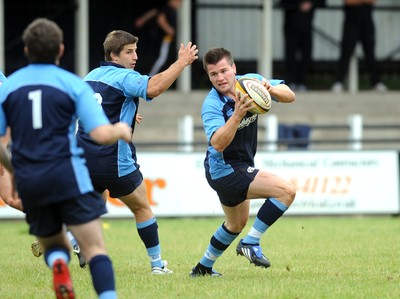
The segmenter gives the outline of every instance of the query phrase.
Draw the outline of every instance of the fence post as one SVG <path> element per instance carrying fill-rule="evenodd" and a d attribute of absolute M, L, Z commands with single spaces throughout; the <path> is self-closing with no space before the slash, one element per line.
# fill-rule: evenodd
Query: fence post
<path fill-rule="evenodd" d="M 267 115 L 264 119 L 264 125 L 266 129 L 265 134 L 265 139 L 267 142 L 265 149 L 269 151 L 276 151 L 278 148 L 278 118 L 276 115 L 270 114 L 271 115 Z"/>
<path fill-rule="evenodd" d="M 273 64 L 273 60 L 272 55 L 273 51 L 272 47 L 274 38 L 274 34 L 272 29 L 273 27 L 273 1 L 267 0 L 262 0 L 261 29 L 261 39 L 260 37 L 261 44 L 260 53 L 258 59 L 259 64 L 258 65 L 258 72 L 264 75 L 265 78 L 270 78 L 274 76 L 272 76 L 273 70 L 272 71 Z"/>
<path fill-rule="evenodd" d="M 185 116 L 178 120 L 178 142 L 186 144 L 180 145 L 178 150 L 184 152 L 191 152 L 193 151 L 194 131 L 194 121 L 192 116 L 190 115 L 185 115 Z"/>
<path fill-rule="evenodd" d="M 350 115 L 348 119 L 348 123 L 350 127 L 350 131 L 349 138 L 350 142 L 349 145 L 352 150 L 361 150 L 362 148 L 362 143 L 361 141 L 363 137 L 363 120 L 362 115 L 358 114 L 352 114 L 354 115 Z"/>
<path fill-rule="evenodd" d="M 358 68 L 358 59 L 356 51 L 358 49 L 355 49 L 353 54 L 350 60 L 349 70 L 348 81 L 349 92 L 355 94 L 353 93 L 357 93 L 359 91 L 359 87 Z"/>
<path fill-rule="evenodd" d="M 178 9 L 178 23 L 183 25 L 178 26 L 178 38 L 175 40 L 182 41 L 187 41 L 191 40 L 191 17 L 192 1 L 182 1 L 182 5 L 180 9 Z M 177 80 L 177 88 L 179 92 L 188 93 L 192 90 L 191 83 L 191 66 L 184 69 L 180 75 Z M 179 44 L 178 47 L 179 49 Z"/>

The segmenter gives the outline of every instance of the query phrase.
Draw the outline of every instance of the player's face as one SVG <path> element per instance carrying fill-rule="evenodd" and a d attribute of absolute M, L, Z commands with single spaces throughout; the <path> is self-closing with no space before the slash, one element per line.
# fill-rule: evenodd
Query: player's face
<path fill-rule="evenodd" d="M 117 63 L 126 68 L 130 69 L 134 69 L 137 61 L 138 59 L 137 52 L 137 45 L 135 44 L 128 44 L 123 47 L 123 48 L 119 55 L 112 56 L 113 60 L 113 62 Z"/>
<path fill-rule="evenodd" d="M 236 72 L 236 68 L 235 64 L 231 65 L 226 58 L 224 58 L 214 65 L 211 64 L 207 66 L 207 71 L 209 78 L 215 89 L 216 89 L 221 93 L 228 96 L 233 97 L 234 95 L 234 89 L 236 80 L 235 78 Z"/>

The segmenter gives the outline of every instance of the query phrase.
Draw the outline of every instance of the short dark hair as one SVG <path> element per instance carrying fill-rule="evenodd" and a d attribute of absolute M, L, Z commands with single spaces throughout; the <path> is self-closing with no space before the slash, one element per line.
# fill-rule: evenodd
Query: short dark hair
<path fill-rule="evenodd" d="M 44 18 L 38 18 L 29 24 L 25 30 L 24 30 L 22 38 L 24 43 L 28 50 L 27 56 L 30 63 L 55 63 L 58 56 L 60 52 L 60 46 L 63 42 L 63 32 L 55 22 Z"/>
<path fill-rule="evenodd" d="M 206 72 L 207 72 L 207 66 L 210 64 L 214 65 L 224 58 L 226 58 L 231 65 L 235 64 L 234 63 L 234 60 L 232 55 L 230 51 L 224 48 L 211 48 L 211 49 L 207 51 L 203 58 L 203 67 Z"/>
<path fill-rule="evenodd" d="M 125 45 L 130 44 L 136 44 L 138 41 L 138 37 L 134 36 L 131 34 L 125 31 L 121 30 L 115 30 L 107 34 L 106 38 L 103 44 L 104 49 L 105 61 L 111 61 L 111 53 L 113 53 L 119 55 Z"/>

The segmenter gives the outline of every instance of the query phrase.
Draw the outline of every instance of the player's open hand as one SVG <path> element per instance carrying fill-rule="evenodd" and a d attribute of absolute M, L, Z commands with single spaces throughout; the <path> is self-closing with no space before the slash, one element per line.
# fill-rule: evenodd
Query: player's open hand
<path fill-rule="evenodd" d="M 193 63 L 194 61 L 198 59 L 198 55 L 197 57 L 198 52 L 197 45 L 193 44 L 191 43 L 193 42 L 188 42 L 186 46 L 182 43 L 181 42 L 180 48 L 178 52 L 178 60 L 182 61 L 185 65 L 189 65 Z"/>
<path fill-rule="evenodd" d="M 137 124 L 140 124 L 143 118 L 143 116 L 141 114 L 137 113 L 136 116 L 135 120 Z"/>
<path fill-rule="evenodd" d="M 250 98 L 247 94 L 243 94 L 239 92 L 236 93 L 235 105 L 235 109 L 234 113 L 235 113 L 241 118 L 243 118 L 246 114 L 249 111 L 254 108 L 255 103 L 254 105 L 253 99 Z"/>

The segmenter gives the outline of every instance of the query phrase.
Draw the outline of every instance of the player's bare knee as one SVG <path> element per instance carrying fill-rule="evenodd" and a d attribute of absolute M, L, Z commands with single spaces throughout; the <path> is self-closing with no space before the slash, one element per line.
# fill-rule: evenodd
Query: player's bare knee
<path fill-rule="evenodd" d="M 240 234 L 244 228 L 246 226 L 242 224 L 244 223 L 231 223 L 231 225 L 229 225 L 229 226 L 225 224 L 225 227 L 232 233 L 236 233 Z"/>
<path fill-rule="evenodd" d="M 229 231 L 235 233 L 239 233 L 243 230 L 247 223 L 248 219 L 248 214 L 244 214 L 239 217 L 238 217 L 233 221 L 225 221 L 224 225 Z"/>
<path fill-rule="evenodd" d="M 290 206 L 293 202 L 295 198 L 296 194 L 296 190 L 295 186 L 291 183 L 288 183 L 286 187 L 285 188 L 286 193 L 285 195 L 285 199 L 287 206 Z"/>

